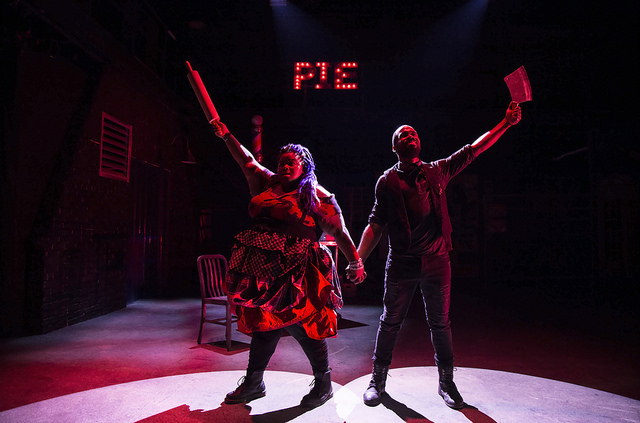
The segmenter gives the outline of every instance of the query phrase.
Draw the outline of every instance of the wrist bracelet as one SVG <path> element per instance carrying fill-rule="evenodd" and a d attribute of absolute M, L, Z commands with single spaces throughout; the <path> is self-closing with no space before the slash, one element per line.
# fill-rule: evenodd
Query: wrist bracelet
<path fill-rule="evenodd" d="M 354 261 L 350 261 L 349 264 L 348 268 L 352 270 L 358 270 L 364 267 L 363 263 L 361 258 L 357 259 L 359 260 Z"/>

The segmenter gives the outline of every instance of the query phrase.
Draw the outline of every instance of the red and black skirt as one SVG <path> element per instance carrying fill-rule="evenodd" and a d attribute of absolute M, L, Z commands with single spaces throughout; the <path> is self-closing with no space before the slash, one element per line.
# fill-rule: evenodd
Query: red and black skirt
<path fill-rule="evenodd" d="M 248 334 L 257 331 L 266 331 L 278 329 L 294 324 L 301 324 L 312 339 L 322 339 L 337 335 L 337 311 L 343 304 L 338 275 L 329 249 L 312 240 L 278 233 L 248 229 L 236 235 L 226 279 L 227 294 L 230 302 L 235 308 L 234 312 L 238 318 L 238 327 L 241 332 Z"/>

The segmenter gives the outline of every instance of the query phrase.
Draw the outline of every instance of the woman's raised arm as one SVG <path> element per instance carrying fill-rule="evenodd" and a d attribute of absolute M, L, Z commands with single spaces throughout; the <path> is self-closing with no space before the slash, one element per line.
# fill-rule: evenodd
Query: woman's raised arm
<path fill-rule="evenodd" d="M 231 134 L 226 125 L 218 120 L 215 120 L 210 123 L 214 129 L 216 136 L 223 139 L 227 148 L 236 162 L 240 167 L 249 185 L 250 193 L 254 196 L 263 190 L 265 177 L 270 177 L 273 173 L 258 162 L 250 151 L 245 147 Z"/>

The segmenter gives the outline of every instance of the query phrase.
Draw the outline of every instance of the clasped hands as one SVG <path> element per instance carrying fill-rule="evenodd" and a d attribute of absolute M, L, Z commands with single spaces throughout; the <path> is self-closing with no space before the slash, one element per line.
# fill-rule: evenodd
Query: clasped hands
<path fill-rule="evenodd" d="M 367 275 L 364 270 L 364 266 L 362 260 L 363 259 L 359 259 L 355 261 L 350 261 L 346 269 L 346 274 L 349 280 L 355 284 L 359 284 L 363 282 Z"/>

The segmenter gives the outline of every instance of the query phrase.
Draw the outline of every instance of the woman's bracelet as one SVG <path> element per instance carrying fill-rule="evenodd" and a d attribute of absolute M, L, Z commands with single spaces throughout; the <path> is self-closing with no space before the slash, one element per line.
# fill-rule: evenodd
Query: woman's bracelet
<path fill-rule="evenodd" d="M 364 267 L 363 262 L 361 258 L 358 258 L 360 259 L 354 261 L 350 261 L 348 267 L 349 270 L 358 270 L 363 268 Z"/>

